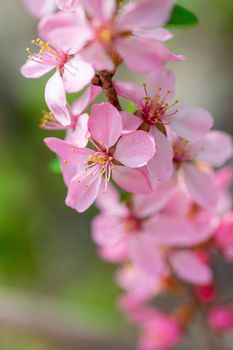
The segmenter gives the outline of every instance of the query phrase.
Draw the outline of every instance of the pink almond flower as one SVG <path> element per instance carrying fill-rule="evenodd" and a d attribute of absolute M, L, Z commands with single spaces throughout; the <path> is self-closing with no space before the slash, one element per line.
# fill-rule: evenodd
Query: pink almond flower
<path fill-rule="evenodd" d="M 173 192 L 175 182 L 171 181 L 164 183 L 158 184 L 157 189 L 150 194 L 146 195 L 135 195 L 129 206 L 119 202 L 119 198 L 116 191 L 112 188 L 110 193 L 105 195 L 100 193 L 97 199 L 97 204 L 102 210 L 101 214 L 94 218 L 92 225 L 92 236 L 97 245 L 103 249 L 109 248 L 113 251 L 119 247 L 124 247 L 125 254 L 124 259 L 129 258 L 138 270 L 145 274 L 154 278 L 164 275 L 167 269 L 167 265 L 165 261 L 159 245 L 158 233 L 166 231 L 170 234 L 176 236 L 183 232 L 189 236 L 195 236 L 189 221 L 182 218 L 177 219 L 171 216 L 159 216 L 158 212 L 163 209 Z"/>
<path fill-rule="evenodd" d="M 128 191 L 137 191 L 143 193 L 151 191 L 148 175 L 143 167 L 145 166 L 154 153 L 154 144 L 152 139 L 144 131 L 136 131 L 130 134 L 121 136 L 122 130 L 121 116 L 117 110 L 109 103 L 102 103 L 93 107 L 91 115 L 88 122 L 88 126 L 91 137 L 90 141 L 92 142 L 94 149 L 88 148 L 79 148 L 71 143 L 54 138 L 48 138 L 44 140 L 47 146 L 58 155 L 63 163 L 63 173 L 65 181 L 68 187 L 68 192 L 66 200 L 66 204 L 80 212 L 86 211 L 95 200 L 103 184 L 105 192 L 107 189 L 107 185 L 111 177 L 119 186 Z"/>
<path fill-rule="evenodd" d="M 220 305 L 213 308 L 209 311 L 208 318 L 207 317 L 208 324 L 214 331 L 223 332 L 228 332 L 233 330 L 233 309 L 231 306 L 225 305 Z"/>
<path fill-rule="evenodd" d="M 211 283 L 212 279 L 212 272 L 206 261 L 198 254 L 190 249 L 206 241 L 215 234 L 214 233 L 218 224 L 218 220 L 216 216 L 201 209 L 197 210 L 189 196 L 182 190 L 176 187 L 176 181 L 173 179 L 167 182 L 158 182 L 157 187 L 151 194 L 145 195 L 136 194 L 128 206 L 119 202 L 119 198 L 116 191 L 112 188 L 110 192 L 106 195 L 99 194 L 97 198 L 97 204 L 101 210 L 101 214 L 94 219 L 92 227 L 92 234 L 94 240 L 100 248 L 101 256 L 104 256 L 103 252 L 108 252 L 108 260 L 119 262 L 124 262 L 129 258 L 137 270 L 151 278 L 162 277 L 166 274 L 173 273 L 182 280 L 195 285 L 207 285 Z M 126 303 L 129 297 L 126 294 Z"/>
<path fill-rule="evenodd" d="M 128 67 L 133 70 L 140 72 L 148 72 L 154 69 L 162 66 L 168 61 L 184 60 L 183 56 L 176 56 L 170 53 L 161 41 L 169 39 L 171 35 L 168 31 L 160 27 L 169 19 L 173 6 L 173 0 L 147 0 L 137 1 L 123 7 L 117 11 L 115 0 L 84 0 L 83 4 L 87 17 L 86 22 L 81 25 L 77 23 L 76 30 L 72 23 L 68 24 L 62 20 L 63 13 L 59 22 L 55 16 L 49 19 L 49 27 L 52 35 L 62 34 L 64 30 L 71 33 L 79 33 L 85 29 L 86 42 L 82 51 L 82 55 L 85 60 L 93 65 L 96 70 L 107 70 L 111 71 L 121 62 L 122 58 Z M 75 41 L 79 38 L 77 34 L 72 36 L 71 40 Z"/>
<path fill-rule="evenodd" d="M 140 338 L 138 350 L 165 350 L 170 349 L 178 345 L 182 339 L 183 334 L 183 330 L 179 322 L 175 318 L 168 314 L 156 310 L 148 312 L 148 316 L 145 318 L 146 313 L 142 310 L 141 310 L 143 321 L 141 322 L 141 326 L 143 330 L 142 334 Z"/>
<path fill-rule="evenodd" d="M 226 215 L 223 219 L 215 234 L 215 239 L 217 246 L 223 253 L 225 257 L 228 261 L 233 262 L 233 211 L 232 211 Z"/>
<path fill-rule="evenodd" d="M 189 141 L 194 142 L 201 138 L 213 125 L 213 120 L 211 115 L 205 110 L 195 107 L 187 107 L 179 105 L 177 100 L 173 100 L 175 92 L 175 77 L 174 73 L 166 69 L 158 69 L 150 74 L 147 82 L 143 88 L 133 83 L 123 82 L 114 82 L 117 93 L 121 96 L 134 102 L 137 108 L 137 115 L 125 113 L 123 120 L 123 129 L 130 131 L 135 130 L 141 126 L 149 131 L 150 135 L 155 139 L 156 149 L 155 155 L 148 164 L 148 168 L 151 175 L 152 180 L 166 181 L 172 176 L 173 170 L 173 152 L 171 144 L 166 136 L 166 131 L 173 130 L 179 136 Z"/>
<path fill-rule="evenodd" d="M 181 182 L 184 183 L 186 188 L 194 201 L 207 210 L 213 210 L 217 207 L 221 192 L 216 183 L 213 173 L 209 167 L 210 166 L 219 167 L 232 156 L 233 152 L 232 140 L 229 134 L 219 131 L 210 131 L 204 136 L 202 138 L 195 142 L 188 141 L 178 137 L 173 140 L 174 163 L 178 168 L 178 172 Z"/>
<path fill-rule="evenodd" d="M 166 207 L 171 200 L 175 189 L 175 180 L 163 183 L 158 183 L 157 189 L 150 194 L 146 195 L 135 195 L 128 206 L 119 202 L 119 198 L 115 190 L 112 187 L 109 195 L 102 195 L 101 192 L 97 198 L 97 204 L 101 209 L 101 213 L 93 220 L 92 227 L 92 235 L 94 240 L 101 249 L 110 249 L 113 255 L 115 248 L 118 253 L 120 248 L 123 253 L 120 262 L 124 262 L 128 258 L 134 266 L 150 284 L 151 278 L 155 279 L 159 277 L 163 277 L 169 273 L 169 265 L 174 273 L 187 282 L 198 285 L 205 285 L 210 283 L 212 279 L 212 272 L 206 263 L 201 260 L 197 254 L 187 249 L 177 251 L 177 247 L 182 248 L 188 248 L 199 244 L 207 240 L 214 232 L 216 225 L 216 221 L 209 215 L 199 215 L 191 220 L 187 217 L 188 212 L 184 215 L 169 215 L 166 211 Z"/>
<path fill-rule="evenodd" d="M 32 44 L 39 48 L 39 53 L 32 53 L 28 48 L 29 58 L 28 60 L 21 69 L 21 73 L 27 78 L 39 78 L 54 69 L 57 70 L 48 81 L 45 88 L 45 100 L 50 110 L 58 121 L 65 126 L 70 125 L 71 121 L 66 99 L 66 92 L 70 93 L 77 92 L 81 90 L 90 83 L 95 73 L 91 65 L 83 61 L 77 53 L 78 47 L 78 43 L 73 47 L 68 47 L 64 38 L 60 40 L 59 44 L 55 41 L 46 40 L 50 39 L 48 27 L 41 31 L 42 35 L 46 42 L 40 39 L 32 40 Z M 76 20 L 78 19 L 78 14 L 76 14 Z M 82 19 L 82 15 L 80 14 L 80 20 Z"/>

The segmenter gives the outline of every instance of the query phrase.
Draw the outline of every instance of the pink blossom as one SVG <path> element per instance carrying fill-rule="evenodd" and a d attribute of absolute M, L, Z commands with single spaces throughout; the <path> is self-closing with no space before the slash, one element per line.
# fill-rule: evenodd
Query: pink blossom
<path fill-rule="evenodd" d="M 194 107 L 190 108 L 183 106 L 178 106 L 178 100 L 173 101 L 175 90 L 175 76 L 171 71 L 164 69 L 158 69 L 151 73 L 147 82 L 143 88 L 135 84 L 124 82 L 115 82 L 115 87 L 118 94 L 134 102 L 138 110 L 137 116 L 128 114 L 123 116 L 123 128 L 131 131 L 136 129 L 142 124 L 149 132 L 155 140 L 156 146 L 156 153 L 152 160 L 148 164 L 148 168 L 152 179 L 167 180 L 172 176 L 173 170 L 173 151 L 169 140 L 166 136 L 166 131 L 171 128 L 176 134 L 185 139 L 192 142 L 199 140 L 211 127 L 213 123 L 212 116 L 206 111 L 202 109 Z"/>
<path fill-rule="evenodd" d="M 178 344 L 181 340 L 183 335 L 183 331 L 181 325 L 177 322 L 175 318 L 174 318 L 168 314 L 157 311 L 148 313 L 148 318 L 143 319 L 142 325 L 143 331 L 139 343 L 139 350 L 164 350 L 172 348 Z M 143 316 L 145 317 L 145 313 L 142 309 Z"/>
<path fill-rule="evenodd" d="M 173 194 L 175 182 L 173 180 L 166 183 L 159 183 L 156 190 L 150 194 L 146 195 L 135 195 L 129 206 L 120 203 L 115 191 L 112 189 L 108 196 L 100 193 L 97 198 L 99 207 L 102 209 L 102 213 L 93 220 L 92 229 L 93 238 L 98 245 L 103 248 L 110 247 L 113 252 L 115 247 L 123 246 L 128 258 L 135 264 L 136 268 L 146 274 L 153 276 L 162 276 L 168 268 L 163 255 L 164 255 L 160 249 L 160 245 L 167 246 L 172 246 L 171 240 L 180 242 L 180 245 L 189 245 L 192 240 L 197 241 L 196 232 L 186 218 L 178 218 L 161 214 L 158 213 L 164 209 Z M 162 237 L 170 235 L 171 239 Z"/>
<path fill-rule="evenodd" d="M 225 305 L 220 305 L 213 308 L 209 311 L 208 318 L 207 320 L 210 327 L 214 329 L 215 331 L 224 332 L 228 332 L 233 330 L 233 309 L 231 306 Z"/>
<path fill-rule="evenodd" d="M 48 28 L 45 25 L 41 24 L 41 32 L 42 36 L 46 42 L 40 39 L 34 40 L 31 43 L 39 48 L 39 53 L 32 53 L 30 49 L 26 49 L 29 54 L 29 59 L 21 69 L 21 73 L 28 78 L 38 78 L 56 68 L 56 71 L 48 81 L 45 88 L 45 100 L 50 110 L 58 121 L 65 126 L 70 125 L 71 121 L 66 99 L 66 92 L 77 92 L 81 90 L 90 83 L 95 73 L 91 65 L 85 62 L 76 54 L 78 46 L 72 47 L 67 47 L 68 43 L 65 41 L 65 37 L 58 42 L 50 37 Z"/>
<path fill-rule="evenodd" d="M 216 209 L 220 196 L 214 177 L 214 175 L 209 166 L 220 166 L 231 157 L 233 150 L 231 136 L 225 133 L 218 131 L 210 131 L 196 142 L 192 142 L 179 138 L 175 138 L 173 142 L 174 161 L 177 165 L 180 178 L 185 185 L 188 191 L 192 197 L 199 205 L 208 210 Z M 217 147 L 215 146 L 220 144 L 223 146 Z"/>
<path fill-rule="evenodd" d="M 104 185 L 104 191 L 106 191 L 108 183 L 112 175 L 115 182 L 124 188 L 131 189 L 128 181 L 122 174 L 121 168 L 126 168 L 129 174 L 136 174 L 136 181 L 139 182 L 133 184 L 132 189 L 143 193 L 151 190 L 148 179 L 143 167 L 154 154 L 154 143 L 145 131 L 137 131 L 121 137 L 122 127 L 120 114 L 110 103 L 103 103 L 93 107 L 91 115 L 88 122 L 88 126 L 94 148 L 79 148 L 71 143 L 54 138 L 49 138 L 45 139 L 47 146 L 58 155 L 63 163 L 63 173 L 65 181 L 68 186 L 68 192 L 66 200 L 66 204 L 80 212 L 85 211 L 95 200 L 100 190 L 102 182 Z"/>
<path fill-rule="evenodd" d="M 212 277 L 212 273 L 208 265 L 201 257 L 190 250 L 178 250 L 177 247 L 190 248 L 207 240 L 213 235 L 218 222 L 215 216 L 207 213 L 200 209 L 190 217 L 192 206 L 191 202 L 188 202 L 185 211 L 177 215 L 171 211 L 171 203 L 177 207 L 175 180 L 163 183 L 158 183 L 157 188 L 151 194 L 145 195 L 135 195 L 128 206 L 121 203 L 113 188 L 107 196 L 100 193 L 97 199 L 97 203 L 103 212 L 93 220 L 92 229 L 93 239 L 101 249 L 111 249 L 112 252 L 120 246 L 124 250 L 123 261 L 128 257 L 138 270 L 144 275 L 155 277 L 163 277 L 169 272 L 169 264 L 171 268 L 170 273 L 175 273 L 178 277 L 187 282 L 198 285 L 205 285 L 211 282 Z M 184 192 L 182 199 L 187 198 Z M 167 260 L 170 262 L 167 266 Z M 130 294 L 126 299 L 130 298 Z"/>
<path fill-rule="evenodd" d="M 130 69 L 141 72 L 147 72 L 163 65 L 168 61 L 183 60 L 183 56 L 176 56 L 170 53 L 161 41 L 169 39 L 172 35 L 166 30 L 159 27 L 169 19 L 173 6 L 173 0 L 148 0 L 138 1 L 128 5 L 116 11 L 116 0 L 84 0 L 83 2 L 87 18 L 84 24 L 76 23 L 76 30 L 73 24 L 67 25 L 62 19 L 63 14 L 61 14 L 61 21 L 53 20 L 52 32 L 62 33 L 64 30 L 70 33 L 70 38 L 74 32 L 78 33 L 85 31 L 86 42 L 82 51 L 82 55 L 85 60 L 92 64 L 96 70 L 102 70 L 106 69 L 112 71 L 120 63 L 123 57 L 126 64 Z M 77 36 L 73 35 L 73 42 Z"/>
<path fill-rule="evenodd" d="M 226 215 L 223 219 L 220 225 L 217 230 L 215 235 L 217 247 L 222 251 L 224 255 L 227 260 L 232 262 L 233 260 L 233 213 L 232 211 Z"/>

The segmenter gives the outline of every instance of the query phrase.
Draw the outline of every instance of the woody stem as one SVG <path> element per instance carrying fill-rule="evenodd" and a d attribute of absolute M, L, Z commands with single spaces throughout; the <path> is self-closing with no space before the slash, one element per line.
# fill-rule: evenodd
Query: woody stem
<path fill-rule="evenodd" d="M 103 89 L 103 91 L 107 97 L 110 103 L 114 106 L 120 111 L 122 110 L 120 104 L 117 94 L 112 82 L 112 75 L 109 71 L 105 70 L 99 72 L 99 78 L 100 82 L 99 82 Z"/>

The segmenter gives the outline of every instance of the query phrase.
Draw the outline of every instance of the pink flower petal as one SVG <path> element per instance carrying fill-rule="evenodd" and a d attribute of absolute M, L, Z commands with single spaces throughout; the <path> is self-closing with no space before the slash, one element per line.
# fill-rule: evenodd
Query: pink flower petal
<path fill-rule="evenodd" d="M 102 176 L 100 172 L 98 172 L 93 176 L 90 175 L 94 172 L 94 168 L 86 170 L 88 171 L 83 171 L 75 176 L 71 181 L 69 185 L 66 200 L 66 205 L 72 208 L 81 213 L 88 209 L 94 202 L 98 194 L 99 189 L 101 182 Z"/>
<path fill-rule="evenodd" d="M 37 63 L 37 62 L 31 60 L 27 60 L 25 64 L 21 67 L 21 73 L 24 77 L 29 78 L 39 78 L 41 77 L 50 71 L 54 68 L 53 66 L 45 65 L 41 63 Z"/>
<path fill-rule="evenodd" d="M 143 97 L 145 97 L 145 92 L 143 88 L 143 87 L 133 83 L 120 81 L 114 81 L 113 83 L 115 88 L 118 95 L 123 97 L 134 102 L 137 106 L 141 105 L 141 100 L 142 102 Z"/>
<path fill-rule="evenodd" d="M 120 162 L 128 167 L 133 168 L 141 167 L 147 164 L 148 161 L 153 157 L 155 150 L 154 143 L 152 139 L 146 131 L 137 130 L 120 138 L 116 145 L 116 149 L 114 153 L 114 158 Z"/>
<path fill-rule="evenodd" d="M 106 70 L 113 71 L 114 69 L 114 65 L 112 60 L 109 55 L 107 55 L 103 47 L 103 46 L 97 42 L 95 42 L 90 44 L 85 48 L 84 48 L 80 54 L 81 54 L 84 60 L 92 65 L 97 71 Z"/>
<path fill-rule="evenodd" d="M 122 240 L 127 240 L 126 221 L 125 223 L 121 216 L 105 215 L 97 215 L 92 222 L 92 236 L 95 242 L 96 243 L 101 246 L 106 247 L 110 246 L 114 247 L 117 244 Z"/>
<path fill-rule="evenodd" d="M 146 228 L 151 230 L 156 238 L 160 244 L 167 246 L 175 246 L 173 247 L 179 246 L 184 247 L 189 246 L 193 244 L 193 238 L 195 241 L 195 236 L 196 232 L 191 222 L 185 219 L 173 217 L 169 215 L 161 215 L 160 217 L 154 220 L 150 224 L 150 228 L 147 224 Z"/>
<path fill-rule="evenodd" d="M 165 181 L 169 180 L 172 176 L 173 172 L 173 149 L 166 136 L 159 131 L 156 127 L 152 126 L 150 130 L 150 135 L 154 138 L 156 147 L 156 151 L 154 156 L 148 163 L 148 168 L 151 178 L 152 185 L 155 186 L 157 185 L 157 181 Z"/>
<path fill-rule="evenodd" d="M 139 235 L 131 236 L 129 240 L 129 255 L 133 262 L 139 270 L 143 271 L 150 275 L 157 276 L 161 276 L 165 271 L 165 264 L 162 256 L 160 252 L 158 247 L 155 242 L 154 238 L 152 236 L 145 234 Z"/>
<path fill-rule="evenodd" d="M 202 262 L 200 258 L 194 253 L 190 251 L 177 251 L 172 254 L 170 258 L 170 262 L 174 271 L 178 277 L 187 282 L 192 284 L 199 285 L 207 285 L 211 283 L 212 279 L 212 272 L 209 266 Z"/>
<path fill-rule="evenodd" d="M 65 11 L 73 11 L 77 9 L 81 2 L 80 0 L 56 0 L 57 7 L 62 10 Z"/>
<path fill-rule="evenodd" d="M 130 113 L 126 112 L 122 111 L 124 112 L 119 112 L 121 116 L 122 120 L 123 128 L 122 133 L 128 133 L 137 130 L 142 123 L 142 119 L 141 118 L 134 115 Z"/>
<path fill-rule="evenodd" d="M 199 170 L 193 166 L 189 164 L 183 163 L 182 167 L 184 175 L 184 181 L 190 194 L 197 203 L 204 208 L 208 210 L 212 210 L 215 209 L 218 201 L 219 195 L 217 188 L 215 185 L 211 174 L 205 173 Z"/>
<path fill-rule="evenodd" d="M 55 153 L 63 160 L 68 164 L 68 163 L 72 163 L 77 165 L 77 172 L 81 171 L 86 165 L 85 162 L 88 158 L 93 152 L 91 149 L 83 148 L 79 148 L 71 143 L 61 140 L 57 138 L 49 137 L 51 138 L 45 138 L 44 141 L 50 150 L 51 150 Z"/>
<path fill-rule="evenodd" d="M 128 258 L 127 247 L 126 242 L 122 240 L 121 242 L 113 247 L 100 247 L 98 250 L 99 254 L 103 260 L 113 263 L 118 263 L 116 264 L 123 263 Z"/>
<path fill-rule="evenodd" d="M 74 130 L 70 128 L 67 132 L 66 140 L 76 146 L 80 148 L 86 147 L 87 143 L 88 143 L 88 139 L 90 136 L 90 134 L 88 130 L 88 123 L 89 117 L 86 113 L 79 116 L 76 123 L 75 128 Z"/>
<path fill-rule="evenodd" d="M 154 70 L 149 76 L 147 83 L 147 89 L 150 97 L 154 97 L 158 91 L 159 87 L 161 89 L 160 96 L 161 94 L 161 99 L 166 96 L 166 101 L 167 101 L 171 100 L 174 96 L 175 92 L 175 88 L 176 80 L 174 73 L 172 71 L 162 68 L 160 69 Z M 171 93 L 167 94 L 168 90 Z"/>
<path fill-rule="evenodd" d="M 104 22 L 110 20 L 114 14 L 115 10 L 115 6 L 116 4 L 115 0 L 83 0 L 85 9 L 90 17 L 92 17 L 102 22 Z"/>
<path fill-rule="evenodd" d="M 134 35 L 145 38 L 162 41 L 166 41 L 172 38 L 173 38 L 173 34 L 166 29 L 164 28 L 152 28 L 148 29 L 135 29 L 133 32 Z"/>
<path fill-rule="evenodd" d="M 56 72 L 48 81 L 46 85 L 45 92 L 45 99 L 48 106 L 50 110 L 54 115 L 55 118 L 64 126 L 70 125 L 71 124 L 71 120 L 69 111 L 67 107 L 66 96 L 63 81 L 62 79 L 59 71 L 56 71 Z"/>
<path fill-rule="evenodd" d="M 113 170 L 112 171 L 112 177 L 115 182 L 122 188 L 126 191 L 134 193 L 145 194 L 152 192 L 152 188 L 151 186 L 150 179 L 148 171 L 145 167 L 136 169 L 128 168 L 124 166 L 115 166 Z"/>
<path fill-rule="evenodd" d="M 116 108 L 109 103 L 101 103 L 93 106 L 90 118 L 89 119 L 89 128 L 92 138 L 96 141 L 101 144 L 102 143 L 108 147 L 113 146 L 117 141 L 121 135 L 122 125 L 121 117 L 119 113 Z"/>
<path fill-rule="evenodd" d="M 120 202 L 119 193 L 116 188 L 112 185 L 108 183 L 108 188 L 106 192 L 100 191 L 99 193 L 96 202 L 97 207 L 101 210 L 102 213 L 109 215 L 118 215 L 127 217 L 129 214 L 128 208 L 122 203 Z"/>
<path fill-rule="evenodd" d="M 199 140 L 202 136 L 206 134 L 213 124 L 213 119 L 210 113 L 202 109 L 195 107 L 191 108 L 183 106 L 179 106 L 178 111 L 176 115 L 170 118 L 170 123 L 171 127 L 178 135 L 187 140 L 193 142 Z"/>
<path fill-rule="evenodd" d="M 173 6 L 173 0 L 144 0 L 140 1 L 136 1 L 131 3 L 127 6 L 124 7 L 122 12 L 120 15 L 117 23 L 119 27 L 122 27 L 132 29 L 133 27 L 140 28 L 147 28 L 161 26 L 165 24 L 168 20 L 171 14 Z"/>
<path fill-rule="evenodd" d="M 231 158 L 233 154 L 233 150 L 232 137 L 228 134 L 224 132 L 218 131 L 211 131 L 205 135 L 203 139 L 200 140 L 200 151 L 198 152 L 197 159 L 205 162 L 209 163 L 214 166 L 222 166 L 227 160 Z"/>
<path fill-rule="evenodd" d="M 145 195 L 135 195 L 133 201 L 133 206 L 134 212 L 137 216 L 142 218 L 158 212 L 165 208 L 169 201 L 170 203 L 171 198 L 173 195 L 176 188 L 176 180 L 177 179 L 173 178 L 171 180 L 163 182 L 158 182 L 153 192 L 149 194 Z"/>
<path fill-rule="evenodd" d="M 123 306 L 122 304 L 130 306 L 134 304 L 135 306 L 142 303 L 142 302 L 147 300 L 154 296 L 159 292 L 161 288 L 159 278 L 158 280 L 153 276 L 149 275 L 138 269 L 133 265 L 127 265 L 117 271 L 116 280 L 118 285 L 125 290 L 126 290 L 127 294 L 122 298 L 120 302 L 121 306 Z"/>
<path fill-rule="evenodd" d="M 143 73 L 150 72 L 163 66 L 169 59 L 169 53 L 167 49 L 161 42 L 144 38 L 140 38 L 135 36 L 131 36 L 126 38 L 118 40 L 116 44 L 116 48 L 124 59 L 125 64 L 132 70 L 134 71 Z M 134 58 L 137 57 L 137 59 Z"/>
<path fill-rule="evenodd" d="M 102 90 L 101 88 L 93 85 L 90 85 L 82 95 L 82 96 L 73 102 L 71 109 L 72 109 L 72 113 L 77 116 L 84 112 L 86 108 L 90 105 L 101 92 Z"/>
<path fill-rule="evenodd" d="M 51 15 L 44 17 L 40 22 L 38 28 L 38 32 L 40 37 L 51 45 L 60 50 L 74 54 L 84 46 L 92 37 L 92 33 L 87 23 L 82 11 L 70 12 L 59 11 Z"/>
<path fill-rule="evenodd" d="M 91 65 L 83 61 L 79 56 L 76 56 L 70 60 L 64 67 L 64 72 L 62 76 L 65 87 L 65 90 L 70 93 L 77 92 L 78 92 L 84 88 L 84 87 L 90 83 L 95 74 L 95 72 Z"/>
<path fill-rule="evenodd" d="M 25 5 L 30 14 L 36 18 L 40 18 L 54 11 L 55 9 L 55 1 L 53 0 L 24 0 Z"/>
<path fill-rule="evenodd" d="M 93 153 L 93 151 L 86 149 L 81 149 L 68 142 L 55 138 L 47 138 L 43 140 L 51 150 L 58 155 L 61 161 L 61 166 L 64 179 L 67 186 L 68 186 L 71 180 L 75 175 L 83 170 L 87 163 L 85 163 L 88 159 L 89 155 Z"/>

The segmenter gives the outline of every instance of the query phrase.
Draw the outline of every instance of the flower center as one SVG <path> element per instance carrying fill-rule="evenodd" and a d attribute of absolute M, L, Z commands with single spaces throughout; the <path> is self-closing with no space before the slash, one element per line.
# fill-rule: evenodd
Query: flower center
<path fill-rule="evenodd" d="M 100 174 L 104 176 L 104 184 L 105 182 L 104 192 L 106 192 L 108 183 L 110 181 L 111 175 L 112 170 L 114 166 L 113 163 L 113 157 L 106 151 L 99 151 L 98 149 L 98 151 L 91 155 L 90 154 L 88 161 L 86 162 L 87 166 L 84 169 L 85 172 L 90 172 L 90 176 L 92 177 L 96 176 Z M 85 186 L 87 187 L 90 185 L 88 184 Z"/>
<path fill-rule="evenodd" d="M 111 26 L 106 25 L 101 27 L 97 30 L 97 37 L 102 43 L 106 45 L 110 44 L 113 40 L 115 35 L 114 30 Z"/>
<path fill-rule="evenodd" d="M 69 59 L 69 55 L 59 51 L 54 48 L 47 43 L 46 43 L 39 38 L 31 41 L 32 45 L 39 47 L 39 52 L 37 53 L 33 53 L 28 47 L 26 50 L 29 59 L 35 62 L 47 65 L 56 66 L 61 69 L 64 65 Z"/>
<path fill-rule="evenodd" d="M 130 216 L 126 218 L 125 223 L 125 228 L 126 230 L 129 234 L 133 232 L 138 231 L 140 228 L 140 220 L 133 216 Z"/>
<path fill-rule="evenodd" d="M 142 114 L 142 116 L 145 122 L 151 125 L 160 124 L 166 125 L 166 121 L 162 119 L 166 117 L 170 117 L 174 115 L 179 111 L 173 108 L 178 104 L 178 100 L 176 100 L 172 103 L 169 103 L 167 100 L 171 92 L 170 90 L 164 91 L 163 91 L 161 87 L 156 91 L 154 97 L 150 97 L 147 90 L 146 85 L 145 83 L 144 86 L 145 96 L 141 101 L 140 110 Z"/>
<path fill-rule="evenodd" d="M 174 161 L 179 163 L 180 162 L 190 161 L 194 159 L 194 156 L 191 151 L 190 144 L 188 141 L 180 138 L 179 138 L 174 142 L 173 147 L 174 157 L 173 159 Z"/>

